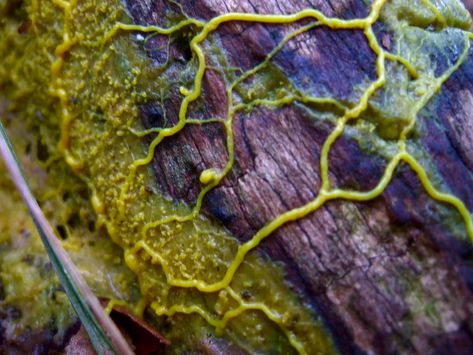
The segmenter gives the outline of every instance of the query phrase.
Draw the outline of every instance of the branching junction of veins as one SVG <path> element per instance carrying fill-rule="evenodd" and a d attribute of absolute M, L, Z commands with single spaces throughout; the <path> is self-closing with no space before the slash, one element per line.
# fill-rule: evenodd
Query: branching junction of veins
<path fill-rule="evenodd" d="M 353 191 L 332 187 L 329 175 L 329 154 L 334 142 L 343 134 L 346 123 L 355 120 L 368 108 L 370 98 L 386 83 L 386 61 L 395 61 L 403 65 L 413 79 L 417 79 L 419 75 L 413 65 L 407 60 L 382 48 L 373 30 L 373 25 L 378 19 L 387 0 L 375 0 L 366 18 L 345 20 L 328 17 L 314 9 L 306 9 L 291 15 L 269 15 L 238 13 L 230 13 L 218 16 L 206 22 L 194 19 L 187 19 L 170 28 L 117 23 L 102 39 L 101 45 L 106 45 L 119 31 L 133 31 L 164 35 L 170 35 L 188 26 L 195 26 L 199 31 L 189 43 L 198 63 L 192 90 L 181 87 L 180 92 L 184 97 L 180 105 L 178 121 L 173 127 L 151 129 L 137 134 L 157 133 L 150 145 L 146 157 L 133 161 L 128 177 L 122 187 L 119 205 L 120 213 L 125 214 L 129 188 L 136 176 L 137 169 L 150 164 L 154 157 L 156 148 L 165 139 L 178 133 L 188 124 L 200 124 L 220 122 L 225 129 L 228 160 L 222 170 L 208 169 L 203 171 L 200 176 L 202 187 L 191 213 L 187 215 L 173 215 L 150 223 L 142 227 L 142 240 L 127 251 L 129 265 L 133 263 L 133 255 L 142 250 L 150 255 L 153 261 L 161 265 L 169 285 L 184 288 L 195 288 L 202 292 L 216 292 L 224 290 L 238 303 L 238 307 L 225 313 L 221 320 L 213 318 L 204 310 L 197 306 L 183 306 L 175 305 L 167 309 L 155 303 L 151 305 L 158 315 L 179 313 L 198 313 L 218 329 L 223 329 L 229 320 L 248 309 L 259 309 L 281 327 L 296 350 L 304 354 L 304 348 L 293 333 L 284 328 L 280 315 L 272 311 L 262 303 L 245 303 L 230 286 L 235 274 L 244 260 L 246 255 L 281 226 L 304 217 L 320 208 L 328 201 L 338 199 L 353 201 L 369 201 L 382 194 L 400 163 L 404 162 L 415 172 L 426 191 L 433 199 L 453 206 L 463 218 L 469 239 L 473 242 L 473 225 L 471 215 L 461 200 L 450 194 L 439 191 L 432 184 L 424 168 L 407 150 L 407 139 L 416 123 L 417 115 L 450 76 L 458 69 L 468 56 L 472 35 L 466 31 L 463 51 L 455 63 L 439 77 L 432 78 L 431 83 L 405 118 L 408 122 L 400 134 L 397 143 L 397 152 L 390 159 L 377 185 L 370 191 Z M 234 116 L 239 111 L 258 106 L 281 107 L 296 102 L 331 105 L 344 113 L 337 120 L 334 128 L 322 146 L 320 158 L 320 168 L 321 186 L 315 199 L 304 205 L 282 213 L 264 226 L 248 241 L 240 245 L 234 258 L 222 279 L 211 284 L 204 280 L 175 278 L 170 271 L 168 262 L 145 242 L 149 230 L 165 223 L 189 221 L 198 216 L 206 194 L 220 183 L 231 170 L 235 161 L 234 140 L 232 125 Z M 293 38 L 318 26 L 324 26 L 334 30 L 341 29 L 362 30 L 371 49 L 376 56 L 376 79 L 369 84 L 355 105 L 348 107 L 331 98 L 310 96 L 298 91 L 286 94 L 278 99 L 257 99 L 246 104 L 233 102 L 233 91 L 235 87 L 265 67 L 276 54 Z M 267 56 L 263 62 L 239 76 L 226 90 L 228 104 L 226 117 L 206 120 L 194 120 L 187 117 L 189 105 L 201 96 L 202 82 L 207 69 L 205 54 L 201 44 L 222 24 L 234 21 L 273 24 L 291 24 L 302 20 L 313 20 L 310 24 L 303 26 L 286 36 Z M 75 1 L 53 0 L 55 4 L 64 10 L 64 28 L 63 43 L 56 48 L 56 59 L 51 68 L 52 75 L 51 94 L 59 98 L 62 109 L 62 117 L 60 147 L 72 169 L 80 169 L 82 164 L 70 151 L 69 133 L 72 117 L 68 110 L 67 95 L 62 85 L 60 74 L 64 61 L 64 55 L 79 38 L 72 38 L 68 24 Z M 422 0 L 423 4 L 437 16 L 437 23 L 446 27 L 446 22 L 441 13 L 427 0 Z"/>

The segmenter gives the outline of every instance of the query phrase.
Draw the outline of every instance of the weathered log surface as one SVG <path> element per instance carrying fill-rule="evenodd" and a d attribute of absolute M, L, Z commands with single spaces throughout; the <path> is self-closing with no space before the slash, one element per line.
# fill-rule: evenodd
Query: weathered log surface
<path fill-rule="evenodd" d="M 416 176 L 406 165 L 402 165 L 382 196 L 366 203 L 332 201 L 316 212 L 279 230 L 263 243 L 261 250 L 284 265 L 287 277 L 304 299 L 319 311 L 331 331 L 342 353 L 473 353 L 473 272 L 471 265 L 473 250 L 469 243 L 458 241 L 436 215 L 437 204 L 427 195 Z M 320 184 L 319 163 L 321 146 L 333 127 L 327 123 L 316 123 L 303 105 L 276 109 L 257 108 L 249 114 L 239 112 L 234 119 L 236 166 L 223 182 L 208 194 L 204 201 L 204 212 L 220 220 L 240 241 L 246 241 L 267 222 L 287 210 L 305 204 L 316 196 Z M 438 95 L 421 113 L 435 111 L 437 120 L 424 118 L 421 141 L 437 170 L 452 193 L 462 199 L 469 210 L 473 211 L 473 51 L 469 59 L 445 84 Z M 367 76 L 372 80 L 375 76 L 374 57 L 361 32 L 345 30 L 331 31 L 323 27 L 314 30 L 302 41 L 295 42 L 276 56 L 274 61 L 293 83 L 301 89 L 311 88 L 313 94 L 329 93 L 339 99 L 352 100 L 359 94 L 352 89 Z M 157 150 L 154 165 L 156 179 L 163 192 L 175 199 L 194 203 L 199 189 L 198 172 L 211 167 L 222 167 L 227 159 L 224 132 L 218 125 L 187 126 L 179 135 L 168 138 Z M 192 18 L 207 19 L 229 12 L 241 12 L 289 14 L 308 7 L 320 9 L 326 15 L 347 18 L 367 16 L 368 9 L 362 1 L 205 0 L 181 2 L 183 11 Z M 260 62 L 285 34 L 285 26 L 232 23 L 222 27 L 217 35 L 232 65 L 246 70 Z M 386 160 L 363 152 L 356 141 L 342 137 L 336 142 L 330 156 L 330 172 L 334 185 L 367 190 L 375 186 L 385 168 Z M 226 104 L 224 84 L 216 72 L 207 71 L 204 82 L 205 117 L 221 116 Z M 164 1 L 127 0 L 127 6 L 137 24 L 161 24 L 170 5 Z M 142 107 L 143 120 L 148 127 L 162 124 L 162 109 L 150 103 Z M 189 49 L 172 44 L 172 70 L 179 70 L 179 63 L 189 59 Z M 175 121 L 180 102 L 177 98 L 164 103 L 168 118 Z"/>

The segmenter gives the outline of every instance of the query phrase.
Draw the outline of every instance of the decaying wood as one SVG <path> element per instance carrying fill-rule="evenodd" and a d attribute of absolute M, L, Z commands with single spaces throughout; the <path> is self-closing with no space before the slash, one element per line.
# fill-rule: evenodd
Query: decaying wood
<path fill-rule="evenodd" d="M 434 217 L 435 204 L 425 192 L 414 173 L 406 166 L 402 166 L 382 196 L 368 203 L 331 202 L 302 220 L 283 227 L 263 243 L 262 248 L 272 259 L 283 263 L 288 279 L 307 302 L 314 306 L 323 317 L 343 353 L 473 353 L 473 271 L 471 267 L 472 247 L 451 237 L 449 230 Z M 332 128 L 329 124 L 315 124 L 302 107 L 293 106 L 274 110 L 259 108 L 250 113 L 238 113 L 234 120 L 236 167 L 205 199 L 204 211 L 219 220 L 241 241 L 247 240 L 267 222 L 286 210 L 304 204 L 314 198 L 319 186 L 319 155 L 322 144 Z M 426 122 L 422 142 L 451 191 L 462 199 L 471 212 L 473 205 L 473 52 L 470 58 L 446 83 L 439 94 L 437 107 L 439 122 Z M 353 88 L 366 74 L 374 78 L 374 57 L 361 33 L 354 31 L 331 31 L 321 27 L 315 31 L 316 35 L 279 54 L 274 61 L 297 86 L 324 90 L 339 98 L 351 97 Z M 172 198 L 193 203 L 200 188 L 197 171 L 224 165 L 227 159 L 224 133 L 219 127 L 209 126 L 187 126 L 179 135 L 167 139 L 156 151 L 155 175 L 161 189 Z M 365 16 L 368 10 L 363 1 L 202 0 L 181 2 L 183 10 L 190 16 L 205 19 L 231 11 L 287 14 L 309 7 L 318 8 L 327 15 L 347 18 Z M 331 154 L 330 172 L 335 185 L 367 190 L 376 184 L 385 166 L 385 161 L 363 153 L 355 141 L 343 137 L 335 145 Z M 262 60 L 284 30 L 283 26 L 244 25 L 231 24 L 223 26 L 218 35 L 233 65 L 247 69 Z M 226 102 L 221 77 L 209 70 L 204 79 L 205 116 L 210 118 L 221 114 Z M 136 23 L 160 24 L 168 5 L 165 1 L 128 0 L 127 5 Z M 148 125 L 161 119 L 158 109 L 151 104 L 142 106 L 143 121 Z M 169 117 L 177 116 L 180 100 L 166 102 L 165 107 Z M 177 47 L 171 49 L 175 55 L 186 60 L 185 50 Z"/>

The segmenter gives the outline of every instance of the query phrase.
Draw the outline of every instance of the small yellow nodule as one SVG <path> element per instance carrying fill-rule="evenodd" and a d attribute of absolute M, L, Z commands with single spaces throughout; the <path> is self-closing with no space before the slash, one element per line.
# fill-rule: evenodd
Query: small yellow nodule
<path fill-rule="evenodd" d="M 84 167 L 84 163 L 73 156 L 67 152 L 66 152 L 65 156 L 65 160 L 66 162 L 73 171 L 77 173 L 81 171 Z"/>
<path fill-rule="evenodd" d="M 91 203 L 93 208 L 96 213 L 100 215 L 105 213 L 105 206 L 102 200 L 98 197 L 96 193 L 93 193 L 91 199 Z"/>
<path fill-rule="evenodd" d="M 215 180 L 218 178 L 217 173 L 214 169 L 207 169 L 203 171 L 202 172 L 199 179 L 201 183 L 205 185 L 209 183 L 213 180 Z"/>
<path fill-rule="evenodd" d="M 179 89 L 180 93 L 184 96 L 188 96 L 190 93 L 190 91 L 186 88 L 182 86 Z"/>

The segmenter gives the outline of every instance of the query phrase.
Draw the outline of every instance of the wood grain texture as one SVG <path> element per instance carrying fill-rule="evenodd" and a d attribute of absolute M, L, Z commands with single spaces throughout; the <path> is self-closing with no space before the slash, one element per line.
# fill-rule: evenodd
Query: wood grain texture
<path fill-rule="evenodd" d="M 330 329 L 342 353 L 407 353 L 464 354 L 473 352 L 473 271 L 471 264 L 473 249 L 468 243 L 458 241 L 438 218 L 437 204 L 425 192 L 416 176 L 406 165 L 401 165 L 387 190 L 378 198 L 365 204 L 333 200 L 316 212 L 279 230 L 262 244 L 260 252 L 283 264 L 288 279 L 307 302 L 317 309 Z M 319 157 L 321 146 L 333 127 L 328 123 L 319 122 L 310 115 L 310 109 L 301 104 L 277 109 L 258 108 L 249 113 L 237 113 L 233 124 L 236 152 L 235 169 L 204 199 L 204 212 L 221 221 L 238 240 L 246 241 L 266 223 L 286 210 L 302 205 L 314 198 L 319 186 Z M 360 92 L 353 89 L 367 78 L 374 79 L 374 57 L 360 31 L 333 31 L 320 27 L 290 44 L 275 57 L 274 62 L 296 87 L 316 95 L 326 93 L 345 102 L 355 102 Z M 436 110 L 437 120 L 423 120 L 421 141 L 447 186 L 473 211 L 473 51 L 469 59 L 446 83 L 435 99 L 420 114 Z M 193 204 L 199 191 L 198 173 L 210 167 L 222 167 L 227 159 L 224 131 L 217 125 L 188 126 L 177 135 L 169 138 L 157 148 L 154 164 L 155 177 L 161 191 L 172 198 Z M 363 1 L 198 0 L 181 2 L 183 11 L 189 16 L 205 20 L 229 12 L 273 13 L 288 14 L 309 7 L 320 9 L 326 15 L 349 18 L 366 16 L 369 10 Z M 231 65 L 247 70 L 261 61 L 288 31 L 288 26 L 230 23 L 219 29 L 217 36 Z M 330 172 L 334 185 L 366 190 L 374 186 L 382 174 L 386 163 L 381 157 L 365 154 L 356 141 L 345 137 L 337 141 L 332 150 Z M 202 104 L 193 112 L 196 116 L 211 117 L 222 115 L 226 104 L 223 78 L 215 71 L 210 70 L 205 74 Z M 127 0 L 127 6 L 136 23 L 164 25 L 165 14 L 172 6 L 165 1 Z M 142 120 L 148 127 L 163 125 L 163 111 L 157 104 L 151 102 L 142 106 Z M 171 64 L 168 71 L 180 71 L 190 57 L 189 50 L 173 43 L 170 50 Z M 170 122 L 175 122 L 180 102 L 177 98 L 166 100 L 164 107 Z"/>

